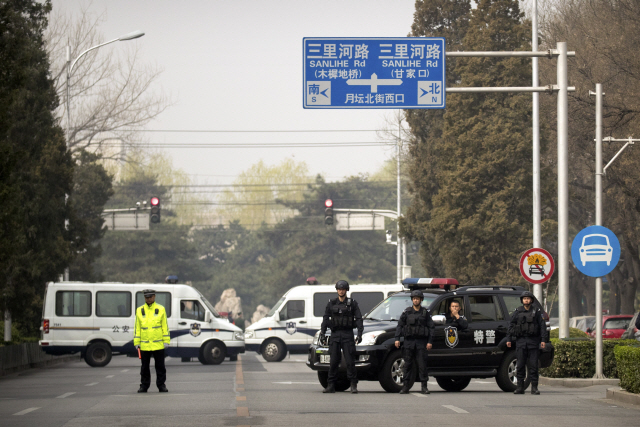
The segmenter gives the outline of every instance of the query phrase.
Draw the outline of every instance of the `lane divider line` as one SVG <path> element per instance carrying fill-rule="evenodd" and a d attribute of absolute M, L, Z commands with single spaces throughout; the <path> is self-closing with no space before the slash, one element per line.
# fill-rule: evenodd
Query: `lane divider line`
<path fill-rule="evenodd" d="M 467 413 L 469 412 L 465 410 L 452 405 L 441 405 L 444 407 L 458 413 Z"/>
<path fill-rule="evenodd" d="M 87 386 L 91 386 L 96 385 L 99 383 L 97 382 L 93 382 L 95 383 L 91 383 L 84 385 Z"/>
<path fill-rule="evenodd" d="M 125 373 L 123 372 L 127 372 L 130 370 L 128 369 L 124 369 L 120 371 L 122 372 Z"/>
<path fill-rule="evenodd" d="M 74 394 L 76 394 L 76 392 L 69 392 L 65 393 L 59 396 L 57 396 L 57 398 L 62 399 L 70 396 Z"/>
<path fill-rule="evenodd" d="M 110 375 L 106 376 L 106 378 L 112 378 L 115 376 L 113 375 Z"/>
<path fill-rule="evenodd" d="M 236 380 L 235 385 L 244 385 L 244 382 L 242 366 L 242 356 L 238 355 L 238 359 L 236 363 Z M 249 411 L 248 406 L 237 406 L 236 413 L 237 417 L 249 417 Z M 246 396 L 236 396 L 236 401 L 242 401 L 246 402 Z M 244 392 L 244 387 L 242 387 L 242 388 Z"/>
<path fill-rule="evenodd" d="M 246 396 L 236 396 L 236 400 L 239 401 L 246 401 Z"/>
<path fill-rule="evenodd" d="M 17 416 L 25 415 L 26 414 L 37 410 L 41 408 L 39 407 L 32 407 L 16 413 L 12 415 Z"/>

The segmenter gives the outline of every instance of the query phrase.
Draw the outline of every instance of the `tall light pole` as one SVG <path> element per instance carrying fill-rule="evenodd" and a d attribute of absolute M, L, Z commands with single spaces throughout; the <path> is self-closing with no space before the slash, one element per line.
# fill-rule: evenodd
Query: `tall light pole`
<path fill-rule="evenodd" d="M 74 67 L 80 58 L 89 52 L 111 43 L 118 41 L 126 41 L 138 38 L 144 36 L 144 32 L 140 30 L 137 30 L 121 36 L 117 38 L 92 47 L 84 51 L 71 63 L 70 60 L 70 46 L 67 46 L 66 53 L 67 70 L 66 77 L 66 96 L 67 118 L 67 149 L 71 149 L 71 134 L 70 91 L 70 77 Z M 63 279 L 65 281 L 69 281 L 69 269 L 65 268 Z M 68 220 L 65 220 L 65 227 L 68 228 Z"/>
<path fill-rule="evenodd" d="M 533 181 L 533 248 L 542 248 L 541 237 L 541 202 L 540 179 L 540 153 L 539 130 L 539 92 L 533 92 L 532 119 L 532 134 L 533 138 L 532 147 L 533 155 L 532 153 L 533 167 L 532 173 Z M 532 51 L 538 51 L 538 31 L 537 8 L 537 0 L 533 0 L 532 9 Z M 538 78 L 538 57 L 532 58 L 532 86 L 537 87 L 539 83 Z M 542 304 L 543 300 L 542 289 L 542 284 L 533 284 L 533 291 L 534 295 Z"/>
<path fill-rule="evenodd" d="M 89 52 L 111 43 L 119 41 L 126 41 L 138 38 L 144 36 L 144 32 L 140 30 L 136 30 L 123 36 L 92 47 L 83 52 L 70 64 L 70 47 L 67 45 L 66 56 L 67 65 L 66 82 L 66 90 L 67 112 L 67 144 L 70 149 L 71 138 L 70 129 L 70 123 L 71 119 L 70 114 L 70 77 L 75 65 L 79 59 Z"/>

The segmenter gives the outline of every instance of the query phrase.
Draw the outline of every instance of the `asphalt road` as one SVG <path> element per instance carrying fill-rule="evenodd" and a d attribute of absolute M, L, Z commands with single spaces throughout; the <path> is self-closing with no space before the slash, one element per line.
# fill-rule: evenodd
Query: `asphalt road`
<path fill-rule="evenodd" d="M 145 394 L 138 394 L 139 376 L 139 360 L 118 356 L 105 368 L 91 368 L 83 362 L 68 363 L 45 369 L 36 369 L 0 378 L 0 426 L 7 426 L 206 426 L 381 426 L 435 423 L 439 426 L 494 426 L 499 425 L 522 426 L 639 426 L 640 408 L 624 408 L 604 399 L 606 386 L 596 386 L 578 389 L 542 386 L 540 396 L 503 393 L 492 380 L 473 380 L 465 392 L 453 393 L 443 392 L 434 381 L 430 383 L 431 395 L 420 395 L 418 384 L 408 396 L 385 393 L 377 382 L 360 382 L 358 396 L 349 393 L 323 394 L 315 373 L 306 367 L 304 356 L 292 356 L 279 363 L 267 363 L 254 353 L 242 355 L 238 362 L 228 362 L 215 366 L 204 366 L 197 362 L 183 363 L 171 357 L 166 360 L 169 393 L 158 393 L 154 386 Z"/>

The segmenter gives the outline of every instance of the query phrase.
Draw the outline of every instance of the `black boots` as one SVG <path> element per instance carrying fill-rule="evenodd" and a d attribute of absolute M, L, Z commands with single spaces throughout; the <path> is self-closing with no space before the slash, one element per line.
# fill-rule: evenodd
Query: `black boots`
<path fill-rule="evenodd" d="M 532 382 L 531 385 L 531 394 L 534 395 L 540 395 L 540 393 L 538 389 L 538 383 L 536 382 Z"/>
<path fill-rule="evenodd" d="M 141 385 L 138 391 L 138 393 L 146 393 L 148 389 Z"/>
<path fill-rule="evenodd" d="M 524 394 L 524 381 L 518 380 L 517 383 L 517 387 L 515 391 L 514 390 L 514 394 Z"/>
<path fill-rule="evenodd" d="M 409 386 L 408 382 L 404 382 L 403 385 L 403 387 L 399 393 L 400 394 L 408 394 L 409 392 Z"/>
<path fill-rule="evenodd" d="M 352 394 L 356 394 L 358 393 L 357 386 L 357 382 L 353 381 L 351 383 L 351 392 Z"/>
<path fill-rule="evenodd" d="M 335 386 L 333 383 L 329 383 L 325 389 L 323 389 L 323 393 L 335 393 Z"/>
<path fill-rule="evenodd" d="M 164 385 L 162 385 L 158 387 L 160 393 L 161 392 L 168 392 L 168 390 L 166 386 L 166 385 L 162 384 Z"/>
<path fill-rule="evenodd" d="M 430 391 L 428 389 L 428 383 L 429 382 L 426 381 L 422 382 L 422 386 L 421 391 L 422 394 L 430 394 Z"/>

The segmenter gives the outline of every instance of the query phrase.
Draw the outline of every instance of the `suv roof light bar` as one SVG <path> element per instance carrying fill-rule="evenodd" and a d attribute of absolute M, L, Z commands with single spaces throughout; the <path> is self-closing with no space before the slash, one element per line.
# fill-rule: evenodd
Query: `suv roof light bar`
<path fill-rule="evenodd" d="M 448 290 L 457 288 L 460 285 L 456 279 L 448 278 L 405 278 L 402 282 L 403 285 L 411 290 L 416 289 L 443 289 Z"/>

